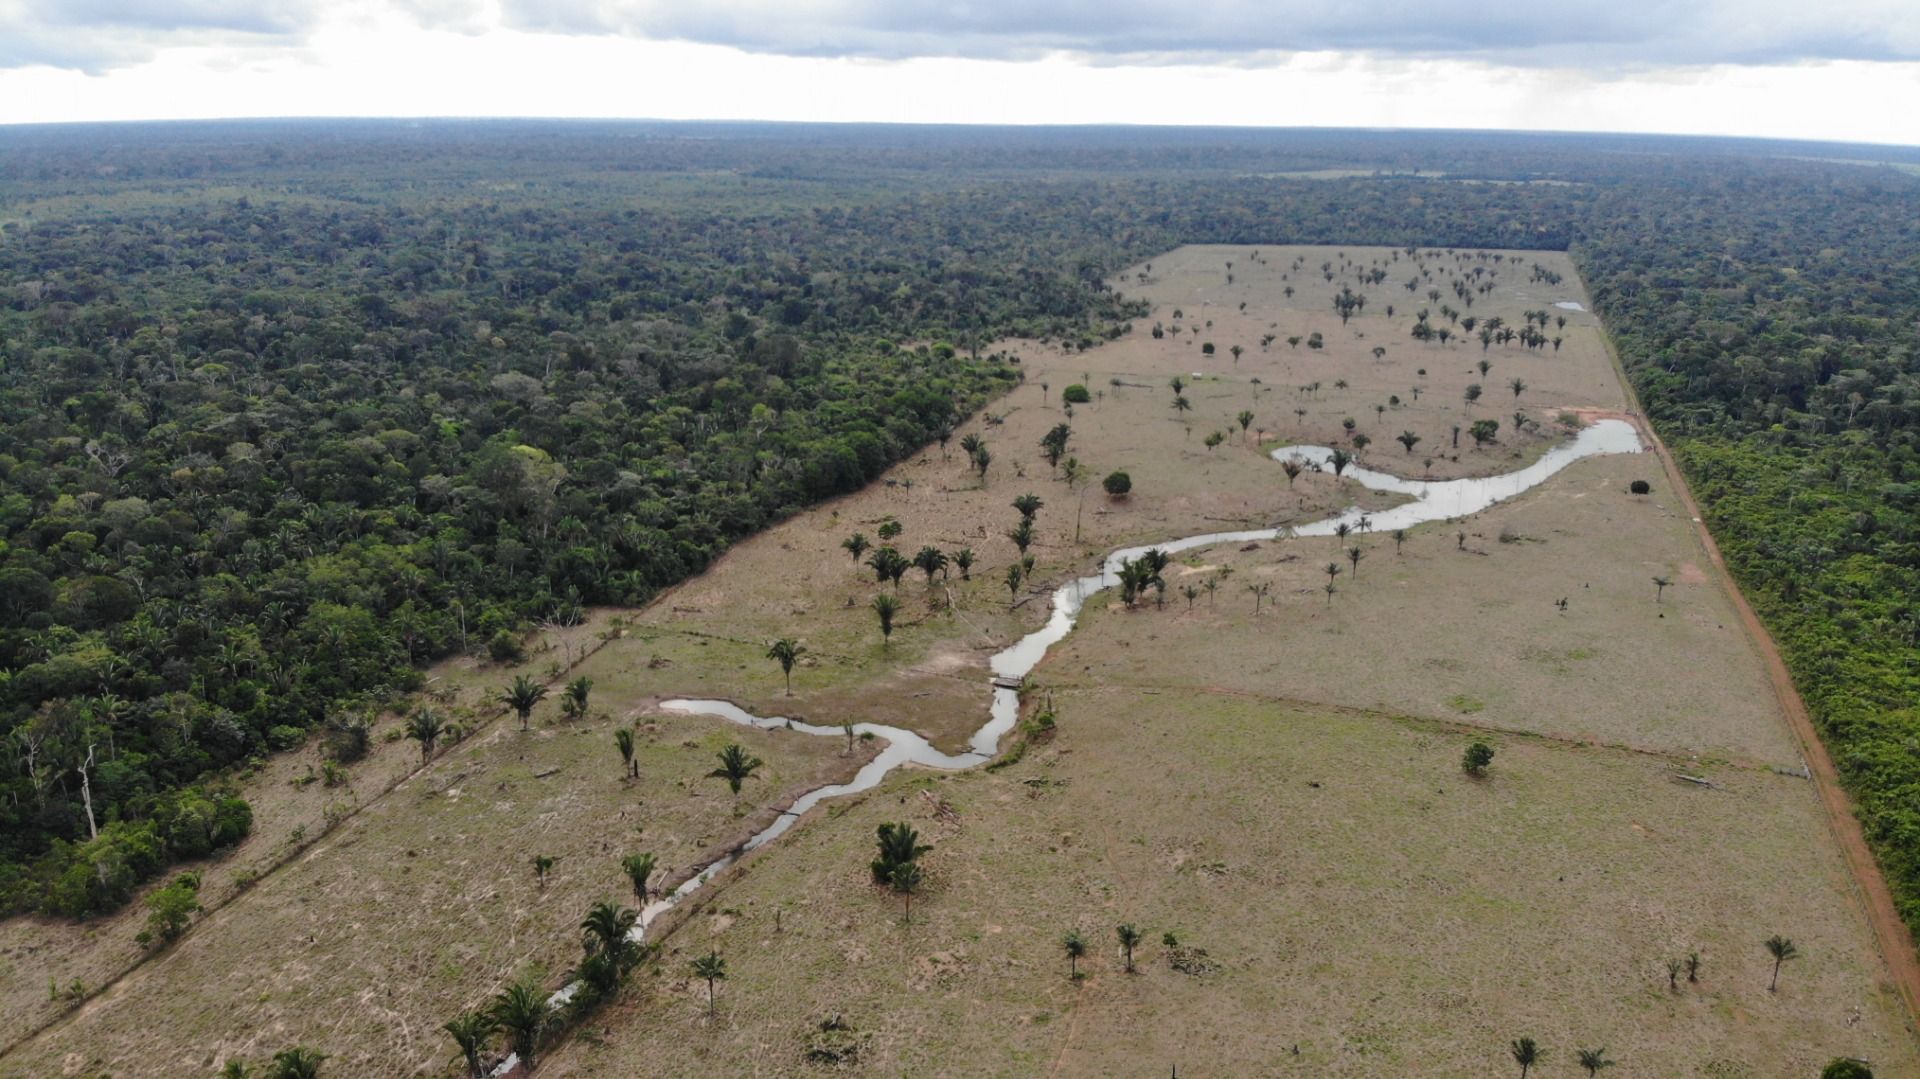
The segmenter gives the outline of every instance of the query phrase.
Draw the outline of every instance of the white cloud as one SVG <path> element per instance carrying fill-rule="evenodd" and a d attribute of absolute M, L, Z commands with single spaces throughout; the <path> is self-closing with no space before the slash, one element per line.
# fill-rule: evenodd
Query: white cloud
<path fill-rule="evenodd" d="M 1391 54 L 1352 48 L 1235 54 L 1230 63 L 1199 55 L 1149 65 L 1072 50 L 1022 51 L 1020 60 L 940 56 L 899 60 L 776 53 L 615 33 L 546 32 L 504 27 L 497 0 L 400 0 L 353 0 L 329 6 L 285 42 L 269 29 L 167 28 L 175 38 L 133 62 L 92 76 L 48 64 L 0 71 L 0 122 L 241 116 L 559 116 L 991 123 L 1098 123 L 1436 127 L 1684 132 L 1920 143 L 1920 116 L 1890 104 L 1920 99 L 1920 63 L 1847 60 L 1742 65 L 1697 64 L 1599 72 L 1576 66 L 1520 66 L 1477 56 Z M 794 0 L 815 7 L 841 0 Z"/>

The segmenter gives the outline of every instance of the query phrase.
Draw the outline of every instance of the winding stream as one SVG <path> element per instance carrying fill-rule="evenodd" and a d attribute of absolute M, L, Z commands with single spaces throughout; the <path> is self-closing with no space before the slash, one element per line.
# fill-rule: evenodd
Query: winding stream
<path fill-rule="evenodd" d="M 1170 555 L 1207 546 L 1302 536 L 1333 536 L 1342 523 L 1387 532 L 1420 524 L 1469 516 L 1531 489 L 1576 461 L 1591 456 L 1643 452 L 1643 446 L 1633 425 L 1618 419 L 1602 419 L 1583 429 L 1572 441 L 1555 446 L 1528 467 L 1499 476 L 1420 482 L 1353 465 L 1343 475 L 1371 490 L 1410 496 L 1408 501 L 1379 512 L 1350 508 L 1340 514 L 1299 526 L 1199 534 L 1167 542 L 1119 549 L 1106 556 L 1099 574 L 1076 579 L 1053 592 L 1049 622 L 990 659 L 995 679 L 1022 680 L 1072 629 L 1087 599 L 1119 584 L 1119 567 L 1154 547 Z M 968 751 L 956 755 L 941 752 L 913 730 L 873 723 L 856 723 L 853 732 L 886 740 L 887 747 L 846 783 L 823 786 L 807 793 L 741 847 L 704 866 L 670 894 L 645 906 L 629 938 L 639 943 L 650 923 L 696 892 L 743 855 L 782 835 L 820 801 L 871 789 L 899 767 L 909 764 L 950 771 L 972 768 L 991 760 L 1019 716 L 1019 691 L 995 685 L 988 721 L 972 736 Z M 777 717 L 758 717 L 723 699 L 673 699 L 660 703 L 664 711 L 716 717 L 739 725 L 825 737 L 844 737 L 844 729 Z M 1327 447 L 1289 446 L 1271 451 L 1275 460 L 1297 457 L 1315 465 L 1326 466 L 1333 451 Z M 572 999 L 580 983 L 572 983 L 555 992 L 548 1002 L 557 1009 Z M 517 1062 L 511 1055 L 490 1074 L 502 1076 Z"/>

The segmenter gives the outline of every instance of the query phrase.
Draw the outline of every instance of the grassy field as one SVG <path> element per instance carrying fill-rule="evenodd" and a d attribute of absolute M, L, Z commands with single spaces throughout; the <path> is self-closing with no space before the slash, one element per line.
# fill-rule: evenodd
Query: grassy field
<path fill-rule="evenodd" d="M 1574 1048 L 1606 1046 L 1620 1076 L 1810 1076 L 1833 1054 L 1862 1054 L 1891 1076 L 1920 1067 L 1864 940 L 1838 860 L 1823 848 L 1819 809 L 1803 782 L 1754 769 L 1718 768 L 1713 790 L 1675 782 L 1668 758 L 1531 737 L 1501 736 L 1488 778 L 1469 781 L 1458 762 L 1473 733 L 1429 720 L 1295 707 L 1230 693 L 1115 688 L 1058 690 L 1059 735 L 1005 771 L 948 777 L 909 776 L 796 832 L 784 848 L 758 857 L 674 938 L 655 975 L 543 1065 L 543 1075 L 797 1075 L 820 1020 L 841 1016 L 859 1039 L 858 1075 L 1167 1075 L 1363 1075 L 1506 1075 L 1506 1043 L 1527 1035 L 1549 1048 L 1549 1074 L 1571 1074 Z M 865 879 L 875 827 L 907 819 L 935 848 L 924 858 L 929 881 L 906 924 L 900 902 Z M 711 948 L 729 961 L 714 1019 L 686 964 Z M 1765 936 L 1788 933 L 1804 951 L 1769 994 Z M 1101 625 L 1071 640 L 1060 662 L 1100 658 L 1112 643 Z M 1704 958 L 1700 981 L 1669 991 L 1665 963 L 1695 950 Z M 1135 974 L 1125 974 L 1114 936 L 1123 921 L 1145 931 Z M 1059 942 L 1073 928 L 1091 944 L 1076 985 Z"/>
<path fill-rule="evenodd" d="M 1365 538 L 1357 576 L 1344 558 L 1331 604 L 1320 591 L 1332 539 L 1200 551 L 1170 569 L 1165 610 L 1099 604 L 1033 678 L 1060 713 L 1059 737 L 996 773 L 900 774 L 868 796 L 829 806 L 727 875 L 666 937 L 668 951 L 628 996 L 561 1045 L 541 1074 L 796 1074 L 810 1042 L 853 1045 L 858 1075 L 1253 1074 L 1257 1075 L 1502 1074 L 1506 1041 L 1532 1035 L 1550 1048 L 1548 1075 L 1573 1071 L 1573 1047 L 1607 1045 L 1621 1075 L 1794 1076 L 1841 1051 L 1871 1057 L 1890 1075 L 1920 1068 L 1807 782 L 1772 771 L 1799 765 L 1765 677 L 1652 456 L 1593 459 L 1470 521 Z M 1026 383 L 876 485 L 772 527 L 657 601 L 584 663 L 601 717 L 519 735 L 510 719 L 440 757 L 344 824 L 75 1015 L 0 1058 L 0 1074 L 174 1075 L 303 1041 L 335 1056 L 335 1074 L 446 1075 L 443 1021 L 523 970 L 557 976 L 577 953 L 574 924 L 591 901 L 625 894 L 614 863 L 637 843 L 680 870 L 746 834 L 770 805 L 855 767 L 838 740 L 746 731 L 650 710 L 665 696 L 723 696 L 759 713 L 906 725 L 957 749 L 987 714 L 986 659 L 1044 618 L 1046 593 L 1122 544 L 1311 520 L 1372 496 L 1325 473 L 1289 480 L 1265 451 L 1286 441 L 1352 445 L 1349 417 L 1371 467 L 1434 479 L 1511 472 L 1566 435 L 1560 415 L 1625 407 L 1596 322 L 1563 254 L 1411 256 L 1387 250 L 1186 247 L 1128 271 L 1116 283 L 1154 306 L 1129 335 L 1086 351 L 1015 341 Z M 1548 310 L 1559 347 L 1421 343 L 1406 336 L 1412 312 L 1476 267 L 1475 318 Z M 882 587 L 840 545 L 894 521 L 905 555 L 925 545 L 976 552 L 972 576 L 907 574 L 897 630 L 883 642 L 868 602 Z M 876 825 L 904 817 L 936 844 L 912 926 L 864 879 Z M 72 930 L 12 922 L 0 937 L 36 956 L 14 998 L 34 1009 L 89 949 Z M 737 738 L 770 764 L 737 807 L 706 771 L 720 743 Z M 312 811 L 278 803 L 293 758 L 255 779 L 262 851 Z M 1040 495 L 1033 575 L 1009 593 L 1015 495 Z M 1040 437 L 1063 421 L 1094 482 L 1071 487 L 1041 456 Z M 642 781 L 620 784 L 609 730 L 631 719 L 646 725 Z M 712 1021 L 686 961 L 712 947 L 732 964 Z M 1377 266 L 1387 277 L 1346 325 L 1331 307 L 1340 285 Z M 1137 976 L 1118 971 L 1111 933 L 1122 919 L 1149 929 Z M 1760 941 L 1778 931 L 1804 951 L 1770 995 Z M 1068 982 L 1058 938 L 1078 926 L 1093 944 L 1084 982 Z M 806 645 L 788 697 L 765 643 L 782 635 Z M 1461 775 L 1460 752 L 1477 735 L 1499 754 L 1486 781 Z M 1697 949 L 1703 980 L 1669 993 L 1664 963 Z M 968 434 L 985 439 L 995 459 L 982 479 L 958 449 Z M 1454 428 L 1499 418 L 1498 442 L 1480 451 Z M 489 687 L 508 673 L 460 663 L 445 676 Z M 1220 590 L 1189 607 L 1179 589 L 1228 570 Z M 379 775 L 406 776 L 406 743 L 381 748 Z M 1207 952 L 1169 970 L 1164 932 Z M 1110 500 L 1097 480 L 1117 468 L 1132 475 L 1132 495 Z M 542 851 L 560 859 L 544 894 L 526 864 Z M 104 930 L 124 963 L 136 920 Z M 1072 382 L 1094 395 L 1068 413 L 1060 394 Z M 1246 583 L 1271 585 L 1256 617 Z M 853 1030 L 818 1032 L 836 1014 Z"/>

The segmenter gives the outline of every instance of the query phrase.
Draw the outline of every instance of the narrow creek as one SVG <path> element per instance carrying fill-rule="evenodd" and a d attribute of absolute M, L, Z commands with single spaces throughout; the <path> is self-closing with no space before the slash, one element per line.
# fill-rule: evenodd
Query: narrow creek
<path fill-rule="evenodd" d="M 1409 500 L 1385 510 L 1346 509 L 1337 515 L 1297 526 L 1199 534 L 1162 543 L 1118 549 L 1105 557 L 1100 573 L 1071 581 L 1053 592 L 1049 622 L 991 658 L 990 667 L 995 679 L 1021 680 L 1071 631 L 1087 599 L 1118 584 L 1121 565 L 1155 547 L 1170 555 L 1207 546 L 1303 536 L 1331 536 L 1342 523 L 1384 532 L 1469 516 L 1531 489 L 1574 462 L 1589 456 L 1640 453 L 1644 448 L 1633 424 L 1617 419 L 1602 419 L 1582 429 L 1573 440 L 1556 446 L 1525 468 L 1498 476 L 1437 481 L 1410 480 L 1351 465 L 1343 475 L 1371 490 L 1409 496 Z M 996 756 L 1001 738 L 1016 725 L 1019 708 L 1019 691 L 995 685 L 987 722 L 973 734 L 966 753 L 944 754 L 912 730 L 875 723 L 856 723 L 853 732 L 885 740 L 887 747 L 846 783 L 823 786 L 806 793 L 772 823 L 737 849 L 704 866 L 671 893 L 645 907 L 629 939 L 639 942 L 652 922 L 696 892 L 745 854 L 781 836 L 820 801 L 871 789 L 904 764 L 956 772 L 981 765 Z M 662 710 L 719 718 L 739 725 L 825 737 L 844 737 L 844 729 L 784 718 L 756 716 L 725 700 L 673 698 L 661 703 Z M 1333 451 L 1325 446 L 1287 446 L 1271 451 L 1275 461 L 1296 457 L 1314 465 L 1327 466 Z M 555 992 L 548 1002 L 555 1008 L 565 1005 L 579 988 L 574 982 Z M 490 1074 L 502 1076 L 518 1062 L 511 1056 Z"/>

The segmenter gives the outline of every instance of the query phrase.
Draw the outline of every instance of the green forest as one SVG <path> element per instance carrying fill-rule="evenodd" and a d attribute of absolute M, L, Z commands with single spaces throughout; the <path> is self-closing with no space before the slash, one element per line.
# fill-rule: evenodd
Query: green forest
<path fill-rule="evenodd" d="M 1021 379 L 1018 359 L 992 344 L 1009 334 L 1086 346 L 1124 331 L 1136 310 L 1103 283 L 1114 270 L 1183 242 L 1306 243 L 1569 249 L 1651 415 L 1679 456 L 1742 583 L 1777 635 L 1861 811 L 1910 922 L 1920 923 L 1920 723 L 1915 710 L 1920 491 L 1920 180 L 1912 151 L 1720 140 L 1472 134 L 605 124 L 251 122 L 0 130 L 0 909 L 82 917 L 116 907 L 167 864 L 216 851 L 248 833 L 251 816 L 228 777 L 249 760 L 323 736 L 350 758 L 371 716 L 417 686 L 422 665 L 460 651 L 510 655 L 533 623 L 576 620 L 590 604 L 643 604 L 747 535 L 812 502 L 862 486 Z M 1313 180 L 1286 175 L 1331 167 L 1383 173 Z"/>

